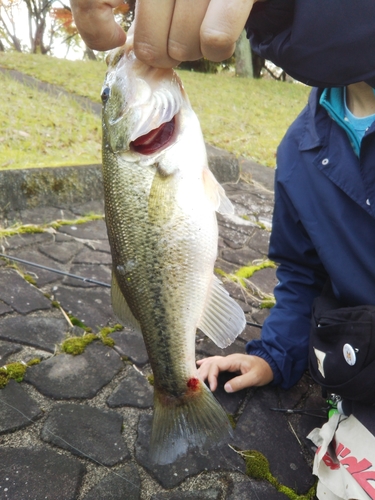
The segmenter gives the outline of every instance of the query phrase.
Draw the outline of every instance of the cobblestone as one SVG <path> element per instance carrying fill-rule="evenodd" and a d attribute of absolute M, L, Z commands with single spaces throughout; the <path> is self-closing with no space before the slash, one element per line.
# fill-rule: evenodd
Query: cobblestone
<path fill-rule="evenodd" d="M 116 345 L 110 348 L 97 339 L 89 344 L 83 353 L 75 356 L 62 352 L 61 344 L 70 335 L 84 336 L 87 328 L 98 334 L 103 326 L 113 326 L 118 322 L 111 309 L 109 288 L 22 264 L 12 268 L 8 261 L 0 260 L 0 364 L 39 358 L 41 363 L 27 368 L 23 382 L 10 381 L 0 392 L 0 499 L 21 500 L 152 500 L 278 500 L 286 497 L 265 481 L 255 481 L 245 475 L 245 462 L 235 450 L 225 445 L 202 453 L 192 450 L 172 464 L 157 466 L 150 462 L 148 450 L 152 411 L 152 388 L 147 378 L 151 372 L 143 339 L 128 328 L 109 334 Z M 303 495 L 315 483 L 311 471 L 313 455 L 312 445 L 305 436 L 323 421 L 312 416 L 288 415 L 270 411 L 271 407 L 322 407 L 322 398 L 307 374 L 294 388 L 287 392 L 277 388 L 248 389 L 229 396 L 222 388 L 231 375 L 221 374 L 216 396 L 236 425 L 232 445 L 242 450 L 255 449 L 267 456 L 272 474 L 283 484 Z M 267 255 L 273 204 L 272 171 L 241 160 L 244 179 L 236 184 L 226 184 L 225 188 L 236 209 L 236 216 L 228 218 L 219 216 L 219 252 L 216 269 L 229 293 L 239 302 L 249 322 L 261 325 L 270 310 L 259 308 L 264 296 L 271 293 L 276 282 L 275 268 L 257 270 L 242 286 L 232 275 L 242 266 L 258 263 Z M 111 284 L 111 259 L 104 220 L 94 220 L 81 224 L 72 223 L 46 233 L 10 236 L 1 242 L 5 253 L 62 271 Z M 13 223 L 47 224 L 56 219 L 74 220 L 89 212 L 104 213 L 102 200 L 84 203 L 20 209 L 8 215 L 1 225 L 8 226 Z M 259 328 L 248 325 L 239 338 L 227 349 L 221 350 L 198 330 L 196 341 L 196 357 L 244 351 L 246 342 L 260 336 Z M 24 279 L 25 271 L 35 280 L 33 285 Z"/>

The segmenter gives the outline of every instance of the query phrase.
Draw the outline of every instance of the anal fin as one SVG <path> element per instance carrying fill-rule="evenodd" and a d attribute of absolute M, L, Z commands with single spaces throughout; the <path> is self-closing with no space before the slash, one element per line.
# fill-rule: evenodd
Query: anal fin
<path fill-rule="evenodd" d="M 198 326 L 213 342 L 221 348 L 229 346 L 243 330 L 246 325 L 246 319 L 243 311 L 234 299 L 230 297 L 229 293 L 225 289 L 217 277 L 213 276 L 204 311 L 200 320 Z"/>

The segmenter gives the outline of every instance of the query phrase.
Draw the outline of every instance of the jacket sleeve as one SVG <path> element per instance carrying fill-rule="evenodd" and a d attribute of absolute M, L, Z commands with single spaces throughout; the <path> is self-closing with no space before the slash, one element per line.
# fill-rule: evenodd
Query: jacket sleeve
<path fill-rule="evenodd" d="M 375 2 L 371 0 L 362 0 L 360 8 L 357 3 L 352 0 L 315 0 L 306 2 L 306 0 L 268 0 L 255 4 L 246 25 L 247 34 L 254 51 L 264 58 L 283 68 L 290 76 L 308 85 L 320 87 L 342 86 L 361 81 L 365 81 L 375 88 L 375 52 L 374 48 L 375 26 Z"/>
<path fill-rule="evenodd" d="M 276 171 L 275 202 L 269 257 L 280 265 L 277 270 L 278 283 L 275 288 L 276 305 L 272 308 L 269 316 L 263 325 L 261 339 L 249 342 L 246 347 L 248 353 L 261 357 L 269 363 L 274 373 L 274 384 L 280 385 L 285 389 L 289 388 L 297 382 L 307 368 L 311 310 L 313 299 L 320 294 L 327 276 L 311 241 L 303 227 L 296 211 L 282 185 L 277 181 L 278 173 Z"/>

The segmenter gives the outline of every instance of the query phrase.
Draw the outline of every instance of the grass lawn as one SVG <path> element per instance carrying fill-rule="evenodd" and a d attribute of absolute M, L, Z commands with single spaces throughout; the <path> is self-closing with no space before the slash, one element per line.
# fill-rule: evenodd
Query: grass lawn
<path fill-rule="evenodd" d="M 306 103 L 309 89 L 302 85 L 273 81 L 236 78 L 232 73 L 225 72 L 215 75 L 202 74 L 179 70 L 180 74 L 193 106 L 200 120 L 205 140 L 238 156 L 243 155 L 271 167 L 275 165 L 276 148 L 287 128 Z M 7 89 L 7 95 L 3 102 L 0 118 L 0 169 L 81 164 L 100 162 L 101 134 L 100 119 L 88 112 L 83 111 L 73 100 L 60 97 L 56 98 L 29 88 L 0 75 L 2 86 Z M 57 84 L 74 93 L 88 97 L 95 101 L 100 102 L 100 92 L 106 68 L 104 62 L 80 61 L 71 61 L 38 55 L 30 55 L 11 52 L 0 54 L 0 66 L 16 69 L 46 82 Z"/>

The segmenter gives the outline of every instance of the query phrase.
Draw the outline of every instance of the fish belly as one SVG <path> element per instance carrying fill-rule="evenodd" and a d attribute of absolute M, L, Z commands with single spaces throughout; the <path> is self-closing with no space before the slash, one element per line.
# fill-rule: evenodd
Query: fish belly
<path fill-rule="evenodd" d="M 217 252 L 217 226 L 215 213 L 204 200 L 200 202 L 195 193 L 191 193 L 192 206 L 182 209 L 178 202 L 178 197 L 181 187 L 173 176 L 167 177 L 160 176 L 154 167 L 145 168 L 134 163 L 122 162 L 119 156 L 111 160 L 118 163 L 117 168 L 110 168 L 104 173 L 106 218 L 113 259 L 113 270 L 120 289 L 134 316 L 140 325 L 154 375 L 156 387 L 165 393 L 178 397 L 186 392 L 186 382 L 195 374 L 195 336 L 197 325 L 202 314 Z M 186 191 L 193 186 L 186 186 L 184 196 L 188 198 Z"/>

